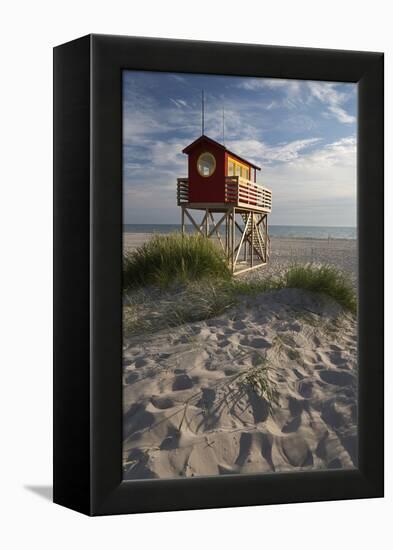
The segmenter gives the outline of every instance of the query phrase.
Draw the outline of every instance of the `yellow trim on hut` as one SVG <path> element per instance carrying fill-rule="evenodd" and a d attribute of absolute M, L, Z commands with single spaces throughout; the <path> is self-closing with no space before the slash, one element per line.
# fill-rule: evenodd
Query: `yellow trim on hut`
<path fill-rule="evenodd" d="M 232 157 L 228 156 L 227 175 L 230 176 L 239 176 L 249 180 L 250 178 L 250 171 L 249 166 Z"/>

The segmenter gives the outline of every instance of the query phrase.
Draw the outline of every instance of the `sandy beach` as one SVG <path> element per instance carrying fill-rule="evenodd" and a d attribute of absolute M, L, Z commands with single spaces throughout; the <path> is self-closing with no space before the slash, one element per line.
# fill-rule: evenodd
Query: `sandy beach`
<path fill-rule="evenodd" d="M 291 471 L 327 468 L 351 468 L 357 465 L 357 416 L 356 324 L 353 316 L 334 303 L 302 290 L 284 289 L 245 299 L 239 306 L 216 318 L 153 332 L 146 337 L 124 333 L 124 479 L 189 477 L 209 475 Z M 277 400 L 273 401 L 260 396 L 252 380 L 259 368 L 264 369 L 270 387 L 276 392 Z"/>
<path fill-rule="evenodd" d="M 129 294 L 125 301 L 125 315 L 132 315 L 132 323 L 125 322 L 123 346 L 124 422 L 123 469 L 125 479 L 189 477 L 211 475 L 294 471 L 329 468 L 351 468 L 357 466 L 357 329 L 355 316 L 330 299 L 300 289 L 281 289 L 246 298 L 218 316 L 203 321 L 170 324 L 171 308 L 188 300 L 187 296 L 156 293 Z M 357 276 L 356 241 L 338 240 L 272 238 L 272 251 L 269 265 L 251 274 L 260 277 L 277 274 L 292 263 L 329 263 L 350 274 L 355 282 Z M 131 250 L 147 241 L 151 234 L 127 234 L 123 235 L 125 250 Z M 256 381 L 261 370 L 271 393 L 269 399 L 259 391 Z"/>

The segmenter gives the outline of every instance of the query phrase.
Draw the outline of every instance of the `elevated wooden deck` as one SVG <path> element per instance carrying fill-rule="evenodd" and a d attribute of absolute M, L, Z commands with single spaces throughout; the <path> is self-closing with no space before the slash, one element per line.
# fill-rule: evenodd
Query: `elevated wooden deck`
<path fill-rule="evenodd" d="M 208 208 L 217 212 L 225 212 L 228 208 L 235 207 L 240 211 L 253 211 L 257 212 L 270 213 L 272 208 L 272 194 L 270 190 L 262 186 L 244 178 L 237 176 L 227 176 L 225 179 L 225 191 L 224 202 L 220 203 L 197 203 L 189 202 L 189 193 L 188 178 L 178 178 L 177 183 L 177 204 L 192 209 L 204 209 Z"/>

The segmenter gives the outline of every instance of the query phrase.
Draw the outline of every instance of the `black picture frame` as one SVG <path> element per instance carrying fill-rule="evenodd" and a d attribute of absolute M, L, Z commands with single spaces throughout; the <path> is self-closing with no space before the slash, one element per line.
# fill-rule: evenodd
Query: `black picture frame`
<path fill-rule="evenodd" d="M 96 515 L 378 497 L 383 496 L 383 175 L 383 53 L 376 53 L 100 35 L 89 35 L 54 48 L 54 502 L 89 515 Z M 122 481 L 122 306 L 121 293 L 122 271 L 122 84 L 121 73 L 124 69 L 350 82 L 358 82 L 358 149 L 357 153 L 359 269 L 359 467 L 353 470 L 333 470 L 292 473 L 206 477 L 188 479 Z"/>

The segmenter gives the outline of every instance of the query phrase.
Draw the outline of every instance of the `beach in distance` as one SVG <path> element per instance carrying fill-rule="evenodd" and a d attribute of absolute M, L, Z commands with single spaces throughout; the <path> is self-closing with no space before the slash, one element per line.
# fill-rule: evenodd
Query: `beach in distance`
<path fill-rule="evenodd" d="M 306 226 L 294 225 L 290 226 L 286 225 L 269 225 L 269 234 L 274 237 L 295 238 L 332 239 L 345 239 L 354 240 L 358 237 L 356 227 L 348 226 L 344 227 L 338 226 Z M 124 233 L 161 233 L 165 234 L 176 231 L 180 231 L 181 227 L 180 224 L 124 224 L 123 229 Z M 187 231 L 192 231 L 192 226 L 186 224 Z"/>

